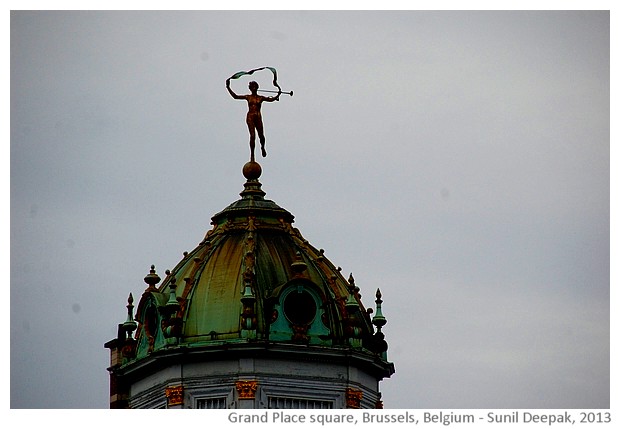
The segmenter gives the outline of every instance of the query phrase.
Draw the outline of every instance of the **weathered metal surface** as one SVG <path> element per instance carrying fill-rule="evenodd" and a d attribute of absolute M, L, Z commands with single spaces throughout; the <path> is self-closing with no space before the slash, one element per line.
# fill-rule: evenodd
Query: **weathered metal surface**
<path fill-rule="evenodd" d="M 386 344 L 380 329 L 376 332 L 368 312 L 364 307 L 352 277 L 346 280 L 339 269 L 325 257 L 324 253 L 307 242 L 293 224 L 293 215 L 272 201 L 265 199 L 258 177 L 261 172 L 251 166 L 243 169 L 247 180 L 240 199 L 212 217 L 213 227 L 194 250 L 185 253 L 183 258 L 171 272 L 167 272 L 159 287 L 154 282 L 160 278 L 152 271 L 145 279 L 148 286 L 139 304 L 136 319 L 139 325 L 136 334 L 137 348 L 134 358 L 141 359 L 155 351 L 175 345 L 217 346 L 227 342 L 262 341 L 352 348 L 379 358 L 389 366 L 385 352 Z M 166 305 L 169 299 L 178 300 L 178 304 Z"/>

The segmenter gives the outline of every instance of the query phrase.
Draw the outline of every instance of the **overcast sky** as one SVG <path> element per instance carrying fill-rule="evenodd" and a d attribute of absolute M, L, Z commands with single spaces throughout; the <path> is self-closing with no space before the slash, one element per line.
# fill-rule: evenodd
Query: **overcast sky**
<path fill-rule="evenodd" d="M 268 158 L 260 159 L 265 196 L 292 212 L 303 235 L 347 275 L 352 271 L 366 307 L 374 307 L 374 290 L 382 288 L 388 356 L 397 372 L 381 384 L 385 408 L 605 408 L 610 406 L 610 120 L 609 13 L 592 11 L 558 12 L 372 12 L 73 12 L 15 12 L 11 14 L 11 308 L 11 408 L 107 408 L 109 351 L 103 347 L 125 318 L 127 294 L 140 295 L 151 263 L 162 274 L 196 246 L 210 227 L 210 217 L 238 198 L 244 181 L 240 170 L 249 157 L 245 102 L 233 100 L 225 90 L 225 79 L 236 72 L 264 66 L 277 67 L 280 87 L 295 94 L 263 106 Z M 265 73 L 252 76 L 267 90 L 272 76 Z M 244 94 L 248 80 L 239 79 L 232 88 Z"/>

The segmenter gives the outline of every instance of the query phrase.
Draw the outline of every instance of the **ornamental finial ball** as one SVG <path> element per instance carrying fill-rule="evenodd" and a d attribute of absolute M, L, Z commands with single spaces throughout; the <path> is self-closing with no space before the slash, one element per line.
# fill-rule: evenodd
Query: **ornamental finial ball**
<path fill-rule="evenodd" d="M 248 180 L 254 180 L 258 179 L 261 175 L 262 174 L 262 170 L 261 165 L 254 161 L 248 161 L 243 167 L 243 173 L 244 177 Z"/>

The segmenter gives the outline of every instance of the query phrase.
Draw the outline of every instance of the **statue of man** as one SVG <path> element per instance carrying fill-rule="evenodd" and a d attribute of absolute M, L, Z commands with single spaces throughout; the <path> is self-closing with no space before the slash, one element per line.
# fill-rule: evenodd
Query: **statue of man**
<path fill-rule="evenodd" d="M 280 89 L 276 96 L 270 97 L 262 96 L 257 94 L 259 86 L 257 82 L 253 81 L 248 84 L 251 94 L 243 95 L 236 94 L 230 87 L 230 78 L 226 80 L 226 87 L 228 91 L 234 99 L 242 99 L 247 100 L 248 106 L 248 112 L 246 117 L 246 121 L 250 135 L 250 144 L 251 156 L 250 161 L 254 162 L 255 158 L 254 153 L 255 149 L 256 131 L 258 134 L 261 146 L 261 152 L 263 157 L 266 157 L 265 142 L 261 112 L 261 106 L 264 101 L 268 102 L 279 101 L 279 97 L 282 91 Z"/>

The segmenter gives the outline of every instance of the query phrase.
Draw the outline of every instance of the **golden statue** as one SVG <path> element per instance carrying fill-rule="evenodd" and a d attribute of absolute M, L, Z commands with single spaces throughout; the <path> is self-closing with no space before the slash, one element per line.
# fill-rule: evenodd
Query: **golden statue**
<path fill-rule="evenodd" d="M 280 94 L 285 94 L 293 96 L 293 91 L 282 91 L 277 81 L 277 72 L 275 68 L 271 67 L 263 67 L 245 71 L 241 71 L 234 74 L 226 80 L 226 87 L 228 91 L 234 99 L 243 99 L 248 101 L 248 112 L 246 117 L 246 121 L 250 135 L 251 163 L 255 163 L 254 151 L 255 149 L 256 132 L 258 132 L 261 145 L 262 156 L 266 158 L 265 141 L 261 112 L 261 108 L 262 102 L 268 102 L 279 101 Z M 230 87 L 230 80 L 239 78 L 263 70 L 269 70 L 273 75 L 273 85 L 278 89 L 277 91 L 269 90 L 258 90 L 259 86 L 257 82 L 253 81 L 249 83 L 249 87 L 251 94 L 243 95 L 236 94 Z M 258 95 L 258 92 L 265 92 L 278 94 L 276 96 L 268 97 Z"/>
<path fill-rule="evenodd" d="M 276 95 L 271 97 L 262 96 L 257 94 L 259 86 L 257 82 L 253 81 L 248 84 L 251 93 L 246 95 L 237 95 L 230 87 L 230 78 L 226 80 L 226 87 L 231 96 L 235 99 L 242 99 L 247 101 L 248 105 L 248 112 L 246 118 L 246 123 L 248 127 L 250 135 L 250 143 L 251 156 L 250 161 L 254 163 L 255 159 L 254 153 L 255 149 L 256 133 L 258 133 L 261 146 L 261 153 L 264 158 L 267 154 L 265 148 L 265 139 L 262 120 L 261 109 L 262 102 L 268 102 L 279 101 L 279 97 L 282 92 L 280 89 Z"/>

